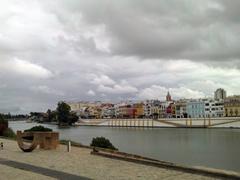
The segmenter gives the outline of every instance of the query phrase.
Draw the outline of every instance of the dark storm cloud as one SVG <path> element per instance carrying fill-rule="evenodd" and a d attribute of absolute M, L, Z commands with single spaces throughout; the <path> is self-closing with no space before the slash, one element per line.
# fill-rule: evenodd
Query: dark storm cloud
<path fill-rule="evenodd" d="M 231 1 L 222 1 L 206 0 L 202 1 L 184 0 L 180 1 L 176 0 L 148 1 L 106 1 L 86 1 L 82 2 L 71 1 L 69 8 L 73 8 L 76 12 L 80 11 L 85 19 L 89 22 L 95 24 L 104 24 L 111 39 L 111 47 L 112 54 L 131 56 L 138 56 L 143 58 L 168 59 L 188 59 L 202 61 L 222 61 L 240 59 L 239 47 L 240 41 L 238 34 L 240 32 L 239 11 L 240 4 L 237 0 Z M 66 5 L 69 5 L 68 0 Z"/>
<path fill-rule="evenodd" d="M 129 1 L 125 0 L 86 0 L 35 0 L 10 0 L 0 2 L 0 112 L 26 113 L 32 111 L 45 111 L 49 108 L 54 108 L 59 100 L 71 101 L 88 100 L 103 100 L 116 101 L 130 99 L 163 98 L 169 88 L 176 98 L 185 97 L 197 97 L 210 96 L 216 88 L 223 87 L 231 94 L 238 93 L 240 85 L 240 57 L 239 48 L 240 42 L 239 1 L 189 0 L 164 0 L 158 1 L 136 0 Z"/>

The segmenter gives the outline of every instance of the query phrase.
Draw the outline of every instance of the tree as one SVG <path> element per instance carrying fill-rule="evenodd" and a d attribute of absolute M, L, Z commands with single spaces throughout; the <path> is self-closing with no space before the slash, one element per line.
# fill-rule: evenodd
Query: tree
<path fill-rule="evenodd" d="M 48 118 L 47 118 L 49 122 L 52 122 L 56 120 L 56 112 L 55 111 L 51 111 L 49 108 L 46 113 L 48 114 Z"/>
<path fill-rule="evenodd" d="M 233 111 L 234 110 L 230 109 L 230 114 L 232 118 L 233 115 Z"/>
<path fill-rule="evenodd" d="M 77 116 L 75 112 L 71 112 L 69 118 L 69 124 L 72 124 L 78 121 L 79 117 Z"/>
<path fill-rule="evenodd" d="M 2 136 L 4 132 L 8 127 L 8 121 L 4 119 L 4 117 L 1 113 L 0 116 L 0 136 Z"/>
<path fill-rule="evenodd" d="M 48 117 L 48 121 L 51 122 L 51 113 L 52 113 L 50 109 L 48 109 L 47 112 Z"/>
<path fill-rule="evenodd" d="M 62 101 L 58 103 L 57 112 L 57 117 L 59 125 L 71 125 L 78 120 L 78 116 L 75 113 L 71 112 L 71 107 L 66 103 Z"/>
<path fill-rule="evenodd" d="M 235 108 L 235 113 L 236 117 L 238 117 L 238 113 L 239 113 L 237 108 L 236 110 Z"/>

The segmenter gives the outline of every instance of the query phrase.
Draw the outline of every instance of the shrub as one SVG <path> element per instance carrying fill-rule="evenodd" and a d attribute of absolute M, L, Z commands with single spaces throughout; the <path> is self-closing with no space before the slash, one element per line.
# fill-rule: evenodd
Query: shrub
<path fill-rule="evenodd" d="M 38 125 L 40 126 L 35 126 L 29 129 L 24 130 L 24 132 L 34 132 L 32 131 L 37 132 L 51 132 L 52 130 L 52 129 L 44 127 L 45 126 Z M 29 136 L 27 137 L 23 137 L 23 139 L 28 140 L 33 140 L 33 136 Z"/>
<path fill-rule="evenodd" d="M 16 139 L 16 135 L 14 131 L 10 128 L 8 128 L 3 132 L 3 136 L 6 137 L 14 139 Z"/>
<path fill-rule="evenodd" d="M 0 136 L 2 136 L 4 131 L 8 128 L 8 121 L 4 119 L 3 115 L 0 114 Z"/>
<path fill-rule="evenodd" d="M 52 130 L 52 129 L 44 127 L 45 126 L 38 125 L 40 126 L 35 126 L 29 129 L 24 130 L 24 132 L 37 131 L 47 132 L 51 132 Z"/>
<path fill-rule="evenodd" d="M 97 138 L 93 138 L 91 143 L 90 146 L 98 147 L 103 148 L 111 149 L 113 150 L 117 150 L 119 149 L 115 148 L 109 140 L 103 137 L 95 137 Z"/>

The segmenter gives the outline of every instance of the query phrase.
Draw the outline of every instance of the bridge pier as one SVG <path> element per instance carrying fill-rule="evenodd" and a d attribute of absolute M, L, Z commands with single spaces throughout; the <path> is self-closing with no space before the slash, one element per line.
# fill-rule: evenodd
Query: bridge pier
<path fill-rule="evenodd" d="M 211 121 L 209 117 L 208 122 L 208 126 L 211 126 Z"/>

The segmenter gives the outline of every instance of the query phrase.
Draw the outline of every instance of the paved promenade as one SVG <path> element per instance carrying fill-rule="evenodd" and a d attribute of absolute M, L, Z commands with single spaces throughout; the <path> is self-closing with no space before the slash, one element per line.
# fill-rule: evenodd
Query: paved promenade
<path fill-rule="evenodd" d="M 18 147 L 16 142 L 14 141 L 4 139 L 0 139 L 0 142 L 4 142 L 4 149 L 0 151 L 0 170 L 1 178 L 6 179 L 45 179 L 96 179 L 104 180 L 109 179 L 143 179 L 141 180 L 150 179 L 167 179 L 165 180 L 182 179 L 186 180 L 195 179 L 208 180 L 216 178 L 199 175 L 178 171 L 138 164 L 130 162 L 91 155 L 89 149 L 73 147 L 70 153 L 66 152 L 66 146 L 62 145 L 56 150 L 49 151 L 45 151 L 37 149 L 30 153 L 23 153 Z"/>

